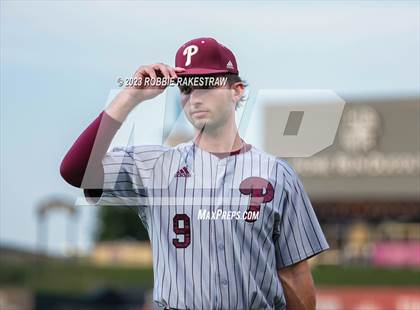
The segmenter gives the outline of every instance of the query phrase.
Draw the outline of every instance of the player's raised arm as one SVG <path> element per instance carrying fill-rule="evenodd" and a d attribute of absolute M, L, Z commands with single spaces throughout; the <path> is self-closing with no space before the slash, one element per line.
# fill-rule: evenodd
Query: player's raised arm
<path fill-rule="evenodd" d="M 142 85 L 134 87 L 127 87 L 119 93 L 116 97 L 109 105 L 82 133 L 71 147 L 62 161 L 60 168 L 60 174 L 68 183 L 76 187 L 87 189 L 101 189 L 103 184 L 103 174 L 102 161 L 114 136 L 127 116 L 136 106 L 142 102 L 155 97 L 164 91 L 165 87 L 157 88 L 153 86 L 148 87 Z M 154 78 L 158 77 L 173 78 L 177 77 L 176 72 L 181 72 L 185 69 L 179 68 L 173 68 L 167 65 L 159 63 L 140 67 L 133 76 L 135 78 Z"/>
<path fill-rule="evenodd" d="M 126 87 L 106 109 L 105 112 L 116 120 L 123 122 L 127 116 L 135 106 L 141 102 L 151 99 L 159 95 L 165 90 L 165 86 L 160 87 L 144 84 L 145 78 L 155 79 L 158 78 L 164 78 L 168 80 L 177 78 L 177 73 L 185 70 L 185 69 L 176 67 L 175 69 L 170 66 L 162 63 L 152 64 L 153 65 L 142 66 L 137 70 L 133 76 L 134 81 L 139 81 L 139 84 L 130 87 Z"/>

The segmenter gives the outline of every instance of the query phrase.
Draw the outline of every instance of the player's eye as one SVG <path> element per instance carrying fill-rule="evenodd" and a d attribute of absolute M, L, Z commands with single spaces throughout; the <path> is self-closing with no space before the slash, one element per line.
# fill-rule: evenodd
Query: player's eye
<path fill-rule="evenodd" d="M 192 88 L 191 86 L 179 86 L 179 88 L 182 94 L 183 94 L 187 95 L 191 93 L 193 89 Z"/>

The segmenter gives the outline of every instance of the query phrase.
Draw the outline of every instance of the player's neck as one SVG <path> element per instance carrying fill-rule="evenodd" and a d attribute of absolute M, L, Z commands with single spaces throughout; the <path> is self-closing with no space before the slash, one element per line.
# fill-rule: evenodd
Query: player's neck
<path fill-rule="evenodd" d="M 227 153 L 241 149 L 243 146 L 243 142 L 239 135 L 235 124 L 232 126 L 222 128 L 218 128 L 211 130 L 204 129 L 198 132 L 196 132 L 194 140 L 195 144 L 202 149 L 208 152 L 215 153 Z"/>

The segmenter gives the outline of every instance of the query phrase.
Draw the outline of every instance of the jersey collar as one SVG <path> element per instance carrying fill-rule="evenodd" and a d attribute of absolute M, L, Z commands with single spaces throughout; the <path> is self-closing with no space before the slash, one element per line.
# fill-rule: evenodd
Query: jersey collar
<path fill-rule="evenodd" d="M 200 148 L 199 147 L 199 146 L 195 144 L 194 140 L 189 141 L 189 146 L 187 149 L 185 160 L 186 165 L 189 169 L 193 170 L 193 164 L 195 156 L 201 151 L 201 152 L 205 152 L 209 153 L 214 156 L 215 156 L 221 160 L 225 160 L 231 157 L 248 152 L 252 149 L 252 145 L 247 143 L 246 142 L 242 140 L 244 144 L 240 149 L 229 152 L 208 152 Z"/>

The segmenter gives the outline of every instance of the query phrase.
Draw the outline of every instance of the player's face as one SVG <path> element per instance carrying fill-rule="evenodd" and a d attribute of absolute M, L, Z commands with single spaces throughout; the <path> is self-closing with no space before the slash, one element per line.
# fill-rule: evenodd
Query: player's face
<path fill-rule="evenodd" d="M 181 102 L 186 116 L 191 123 L 196 129 L 201 130 L 205 125 L 205 130 L 212 130 L 220 127 L 233 120 L 234 122 L 235 112 L 235 103 L 237 100 L 237 91 L 233 88 L 227 85 L 222 87 L 206 89 L 193 89 L 181 90 Z"/>

